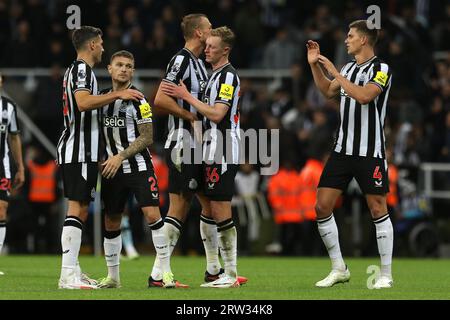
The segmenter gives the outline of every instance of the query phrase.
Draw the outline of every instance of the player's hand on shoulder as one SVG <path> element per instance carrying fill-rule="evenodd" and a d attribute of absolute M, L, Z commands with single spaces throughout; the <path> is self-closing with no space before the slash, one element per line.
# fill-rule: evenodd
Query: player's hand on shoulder
<path fill-rule="evenodd" d="M 181 79 L 180 84 L 181 85 L 177 85 L 173 83 L 165 81 L 163 81 L 161 85 L 161 89 L 165 94 L 170 96 L 172 97 L 179 98 L 183 99 L 189 92 L 188 93 L 187 88 Z"/>
<path fill-rule="evenodd" d="M 127 89 L 119 91 L 119 98 L 123 100 L 131 100 L 138 101 L 144 99 L 144 95 L 139 91 L 134 89 Z"/>

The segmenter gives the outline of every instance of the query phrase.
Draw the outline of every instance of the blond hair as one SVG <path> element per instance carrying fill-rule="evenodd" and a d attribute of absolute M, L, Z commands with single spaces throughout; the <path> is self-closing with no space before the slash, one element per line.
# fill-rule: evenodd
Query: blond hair
<path fill-rule="evenodd" d="M 219 27 L 212 30 L 210 35 L 220 37 L 223 43 L 224 43 L 231 48 L 233 47 L 235 40 L 235 35 L 233 31 L 231 29 L 226 26 L 221 26 L 223 27 Z"/>

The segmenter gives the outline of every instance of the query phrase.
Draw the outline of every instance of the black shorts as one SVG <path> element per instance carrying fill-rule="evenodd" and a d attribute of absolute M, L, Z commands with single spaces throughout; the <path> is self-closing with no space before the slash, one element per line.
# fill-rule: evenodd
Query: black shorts
<path fill-rule="evenodd" d="M 238 169 L 238 165 L 228 164 L 223 168 L 227 170 L 222 173 L 222 164 L 214 164 L 209 165 L 204 163 L 204 188 L 205 196 L 209 199 L 213 201 L 231 201 L 234 194 L 235 186 L 235 178 Z"/>
<path fill-rule="evenodd" d="M 326 164 L 321 176 L 318 188 L 324 187 L 338 189 L 345 191 L 352 178 L 355 178 L 364 194 L 385 194 L 389 192 L 389 183 L 386 159 L 366 157 L 342 155 L 336 152 L 332 152 Z"/>
<path fill-rule="evenodd" d="M 173 149 L 166 149 L 166 160 L 169 170 L 169 181 L 168 192 L 176 194 L 187 193 L 194 193 L 203 190 L 203 164 L 194 164 L 193 150 L 191 150 L 191 157 L 192 163 L 189 164 L 181 163 L 177 166 L 172 159 L 171 154 Z"/>
<path fill-rule="evenodd" d="M 131 194 L 135 196 L 139 206 L 142 207 L 159 207 L 159 190 L 156 176 L 153 169 L 148 169 L 150 170 L 134 173 L 117 173 L 115 177 L 111 179 L 102 178 L 101 196 L 105 206 L 105 213 L 114 215 L 124 213 L 125 205 Z"/>
<path fill-rule="evenodd" d="M 95 161 L 90 163 L 81 163 L 61 164 L 60 166 L 64 190 L 64 196 L 70 200 L 82 202 L 89 202 L 93 200 L 95 196 L 98 172 L 98 165 Z"/>

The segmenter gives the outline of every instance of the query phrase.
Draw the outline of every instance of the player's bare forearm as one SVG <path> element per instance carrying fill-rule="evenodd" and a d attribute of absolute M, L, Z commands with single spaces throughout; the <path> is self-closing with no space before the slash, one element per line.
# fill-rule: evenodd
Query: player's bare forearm
<path fill-rule="evenodd" d="M 21 139 L 19 134 L 9 134 L 9 139 L 11 150 L 12 155 L 16 164 L 18 172 L 19 171 L 24 171 L 24 167 L 22 153 L 22 146 Z"/>
<path fill-rule="evenodd" d="M 329 94 L 331 93 L 329 91 L 331 83 L 331 80 L 328 79 L 323 72 L 321 67 L 320 67 L 319 63 L 314 63 L 310 65 L 313 76 L 314 81 L 316 85 L 324 96 L 328 98 L 332 98 L 333 96 Z"/>
<path fill-rule="evenodd" d="M 136 90 L 132 89 L 127 89 L 123 90 L 115 91 L 105 94 L 101 95 L 92 95 L 89 91 L 83 90 L 75 92 L 75 98 L 80 112 L 87 111 L 100 108 L 118 99 L 139 101 L 139 100 L 144 98 L 144 95 L 140 92 Z"/>
<path fill-rule="evenodd" d="M 185 97 L 185 101 L 187 102 L 197 109 L 197 111 L 210 120 L 216 123 L 220 122 L 222 120 L 226 113 L 227 109 L 223 109 L 229 107 L 224 104 L 220 103 L 221 104 L 216 104 L 213 106 L 207 105 L 191 95 L 187 95 L 189 96 Z"/>
<path fill-rule="evenodd" d="M 367 104 L 376 98 L 377 95 L 381 93 L 381 89 L 377 86 L 373 84 L 369 84 L 365 86 L 359 86 L 351 82 L 340 74 L 337 74 L 335 79 L 336 79 L 347 94 L 347 95 L 351 97 L 361 104 Z"/>
<path fill-rule="evenodd" d="M 80 111 L 84 111 L 93 110 L 99 108 L 108 104 L 118 99 L 118 92 L 111 92 L 106 94 L 100 95 L 91 95 L 89 91 L 83 90 L 84 91 L 79 91 L 75 93 L 77 104 Z"/>
<path fill-rule="evenodd" d="M 134 141 L 124 150 L 120 154 L 125 160 L 135 155 L 143 150 L 149 146 L 153 143 L 153 128 L 152 123 L 146 123 L 142 124 L 138 124 L 139 137 Z"/>

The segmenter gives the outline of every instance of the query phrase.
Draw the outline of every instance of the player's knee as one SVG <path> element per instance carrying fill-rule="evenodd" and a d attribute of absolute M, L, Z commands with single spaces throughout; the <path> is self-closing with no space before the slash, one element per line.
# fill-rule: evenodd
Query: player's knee
<path fill-rule="evenodd" d="M 321 202 L 318 201 L 315 206 L 316 215 L 318 218 L 322 218 L 330 215 L 332 211 L 333 207 L 331 205 Z"/>
<path fill-rule="evenodd" d="M 115 214 L 113 215 L 105 215 L 105 229 L 108 230 L 116 230 L 120 229 L 121 223 L 122 214 Z"/>
<path fill-rule="evenodd" d="M 371 213 L 372 217 L 376 218 L 387 213 L 387 206 L 385 198 L 386 197 L 371 197 L 368 201 L 368 206 Z"/>

